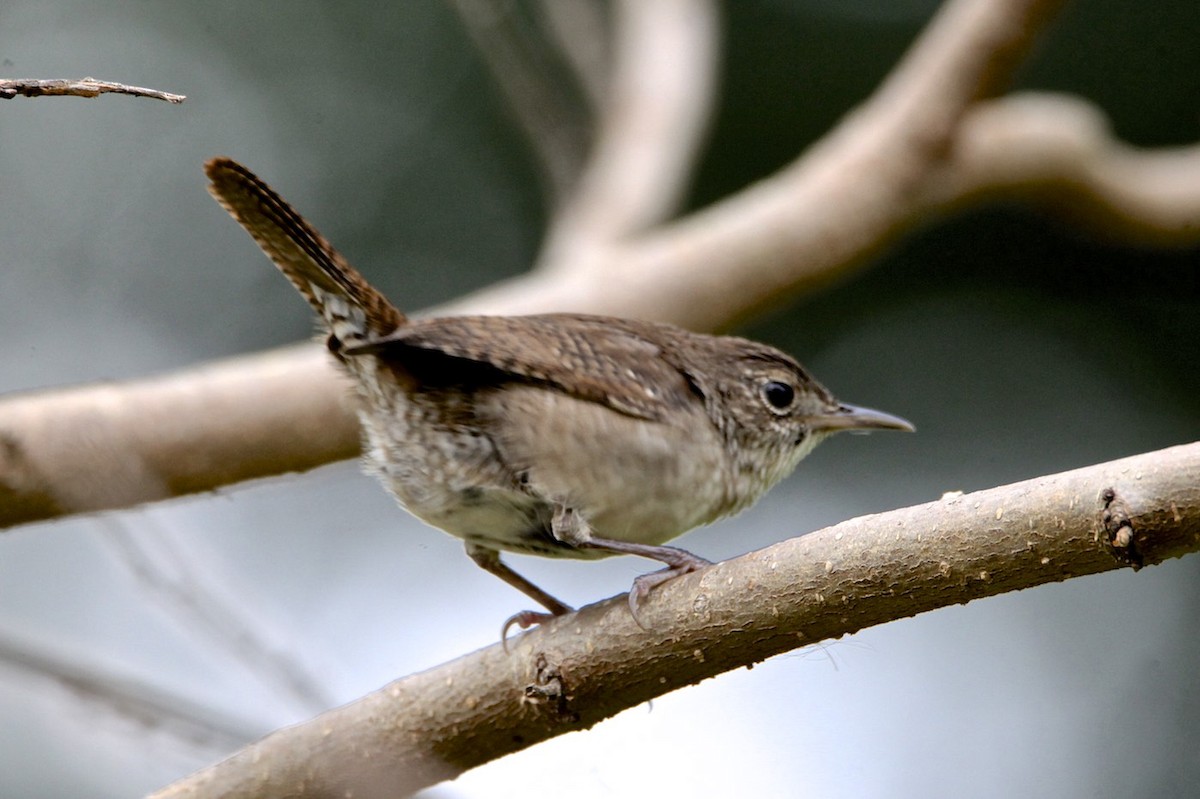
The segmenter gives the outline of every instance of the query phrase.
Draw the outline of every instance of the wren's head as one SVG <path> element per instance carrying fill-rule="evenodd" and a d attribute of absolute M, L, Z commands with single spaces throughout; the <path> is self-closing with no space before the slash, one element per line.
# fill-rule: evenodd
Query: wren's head
<path fill-rule="evenodd" d="M 789 355 L 768 346 L 740 338 L 703 336 L 703 345 L 708 351 L 702 362 L 713 366 L 691 375 L 704 399 L 710 416 L 722 433 L 736 469 L 734 493 L 737 510 L 747 506 L 789 473 L 818 443 L 837 431 L 887 429 L 910 431 L 916 429 L 906 420 L 883 412 L 841 403 Z"/>

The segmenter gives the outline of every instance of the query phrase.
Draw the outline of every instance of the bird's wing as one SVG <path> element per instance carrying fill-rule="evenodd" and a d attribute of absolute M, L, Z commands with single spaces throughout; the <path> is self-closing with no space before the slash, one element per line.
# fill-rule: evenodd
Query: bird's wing
<path fill-rule="evenodd" d="M 466 316 L 415 320 L 391 334 L 348 349 L 345 353 L 351 356 L 373 352 L 403 368 L 410 369 L 423 382 L 447 383 L 513 379 L 545 384 L 579 398 L 603 404 L 629 416 L 655 420 L 674 407 L 695 401 L 695 389 L 687 376 L 663 356 L 663 340 L 682 331 L 650 323 L 574 314 L 550 314 L 530 316 Z"/>

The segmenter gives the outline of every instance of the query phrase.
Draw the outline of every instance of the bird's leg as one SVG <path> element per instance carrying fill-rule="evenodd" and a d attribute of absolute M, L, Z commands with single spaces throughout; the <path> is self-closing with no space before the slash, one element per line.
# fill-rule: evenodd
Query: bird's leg
<path fill-rule="evenodd" d="M 618 554 L 638 555 L 664 563 L 668 567 L 660 571 L 642 575 L 636 578 L 629 593 L 629 606 L 635 621 L 642 626 L 637 614 L 639 606 L 653 588 L 679 576 L 710 566 L 712 562 L 679 548 L 607 539 L 594 536 L 588 523 L 573 509 L 557 504 L 552 522 L 552 533 L 560 540 L 582 549 L 597 549 Z"/>
<path fill-rule="evenodd" d="M 562 615 L 573 612 L 573 608 L 560 601 L 537 586 L 502 562 L 497 551 L 471 543 L 466 543 L 466 552 L 477 565 L 523 593 L 547 609 L 548 613 L 533 611 L 523 611 L 512 616 L 505 621 L 502 627 L 501 641 L 506 644 L 506 636 L 509 629 L 515 624 L 523 630 Z"/>

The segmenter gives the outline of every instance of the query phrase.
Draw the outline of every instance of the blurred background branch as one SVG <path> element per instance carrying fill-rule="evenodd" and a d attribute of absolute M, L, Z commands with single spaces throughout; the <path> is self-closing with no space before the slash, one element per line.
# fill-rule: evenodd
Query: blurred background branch
<path fill-rule="evenodd" d="M 494 83 L 505 99 L 510 116 L 523 133 L 537 163 L 548 205 L 554 209 L 563 203 L 576 184 L 592 140 L 592 122 L 605 93 L 607 29 L 598 4 L 577 0 L 559 3 L 518 4 L 512 0 L 446 0 L 458 15 L 488 68 Z M 564 69 L 569 63 L 574 72 Z"/>
<path fill-rule="evenodd" d="M 573 192 L 551 218 L 540 259 L 540 269 L 578 272 L 595 259 L 603 259 L 624 241 L 665 220 L 677 210 L 685 195 L 699 151 L 707 135 L 719 65 L 719 26 L 716 0 L 665 0 L 649 3 L 632 0 L 617 0 L 612 9 L 611 69 L 604 97 L 597 108 L 594 141 Z"/>
<path fill-rule="evenodd" d="M 215 757 L 265 733 L 263 726 L 196 702 L 185 695 L 158 687 L 145 680 L 123 673 L 93 658 L 80 658 L 77 652 L 65 651 L 8 630 L 0 630 L 0 665 L 10 672 L 18 672 L 16 680 L 26 684 L 47 681 L 67 693 L 74 704 L 90 705 L 158 734 L 164 734 L 208 751 Z"/>
<path fill-rule="evenodd" d="M 317 677 L 295 654 L 279 643 L 280 633 L 263 629 L 263 621 L 240 604 L 228 589 L 217 584 L 215 569 L 207 569 L 195 553 L 178 548 L 171 533 L 141 518 L 137 531 L 117 517 L 98 520 L 105 531 L 105 542 L 118 560 L 127 568 L 147 603 L 163 611 L 190 637 L 206 650 L 223 652 L 232 662 L 238 663 L 267 690 L 275 693 L 307 716 L 335 704 Z"/>

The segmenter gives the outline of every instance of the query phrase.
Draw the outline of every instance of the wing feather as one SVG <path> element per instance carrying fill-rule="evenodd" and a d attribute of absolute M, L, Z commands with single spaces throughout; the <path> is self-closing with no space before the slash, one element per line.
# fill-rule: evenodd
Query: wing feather
<path fill-rule="evenodd" d="M 416 320 L 390 334 L 347 349 L 345 355 L 376 353 L 400 366 L 423 357 L 422 371 L 442 370 L 441 378 L 448 381 L 477 379 L 478 371 L 470 365 L 481 365 L 518 380 L 548 384 L 579 398 L 600 403 L 629 416 L 657 420 L 668 410 L 694 400 L 694 388 L 686 375 L 663 355 L 663 340 L 674 329 L 669 326 L 603 317 L 569 314 L 549 314 L 530 316 L 465 316 Z"/>

